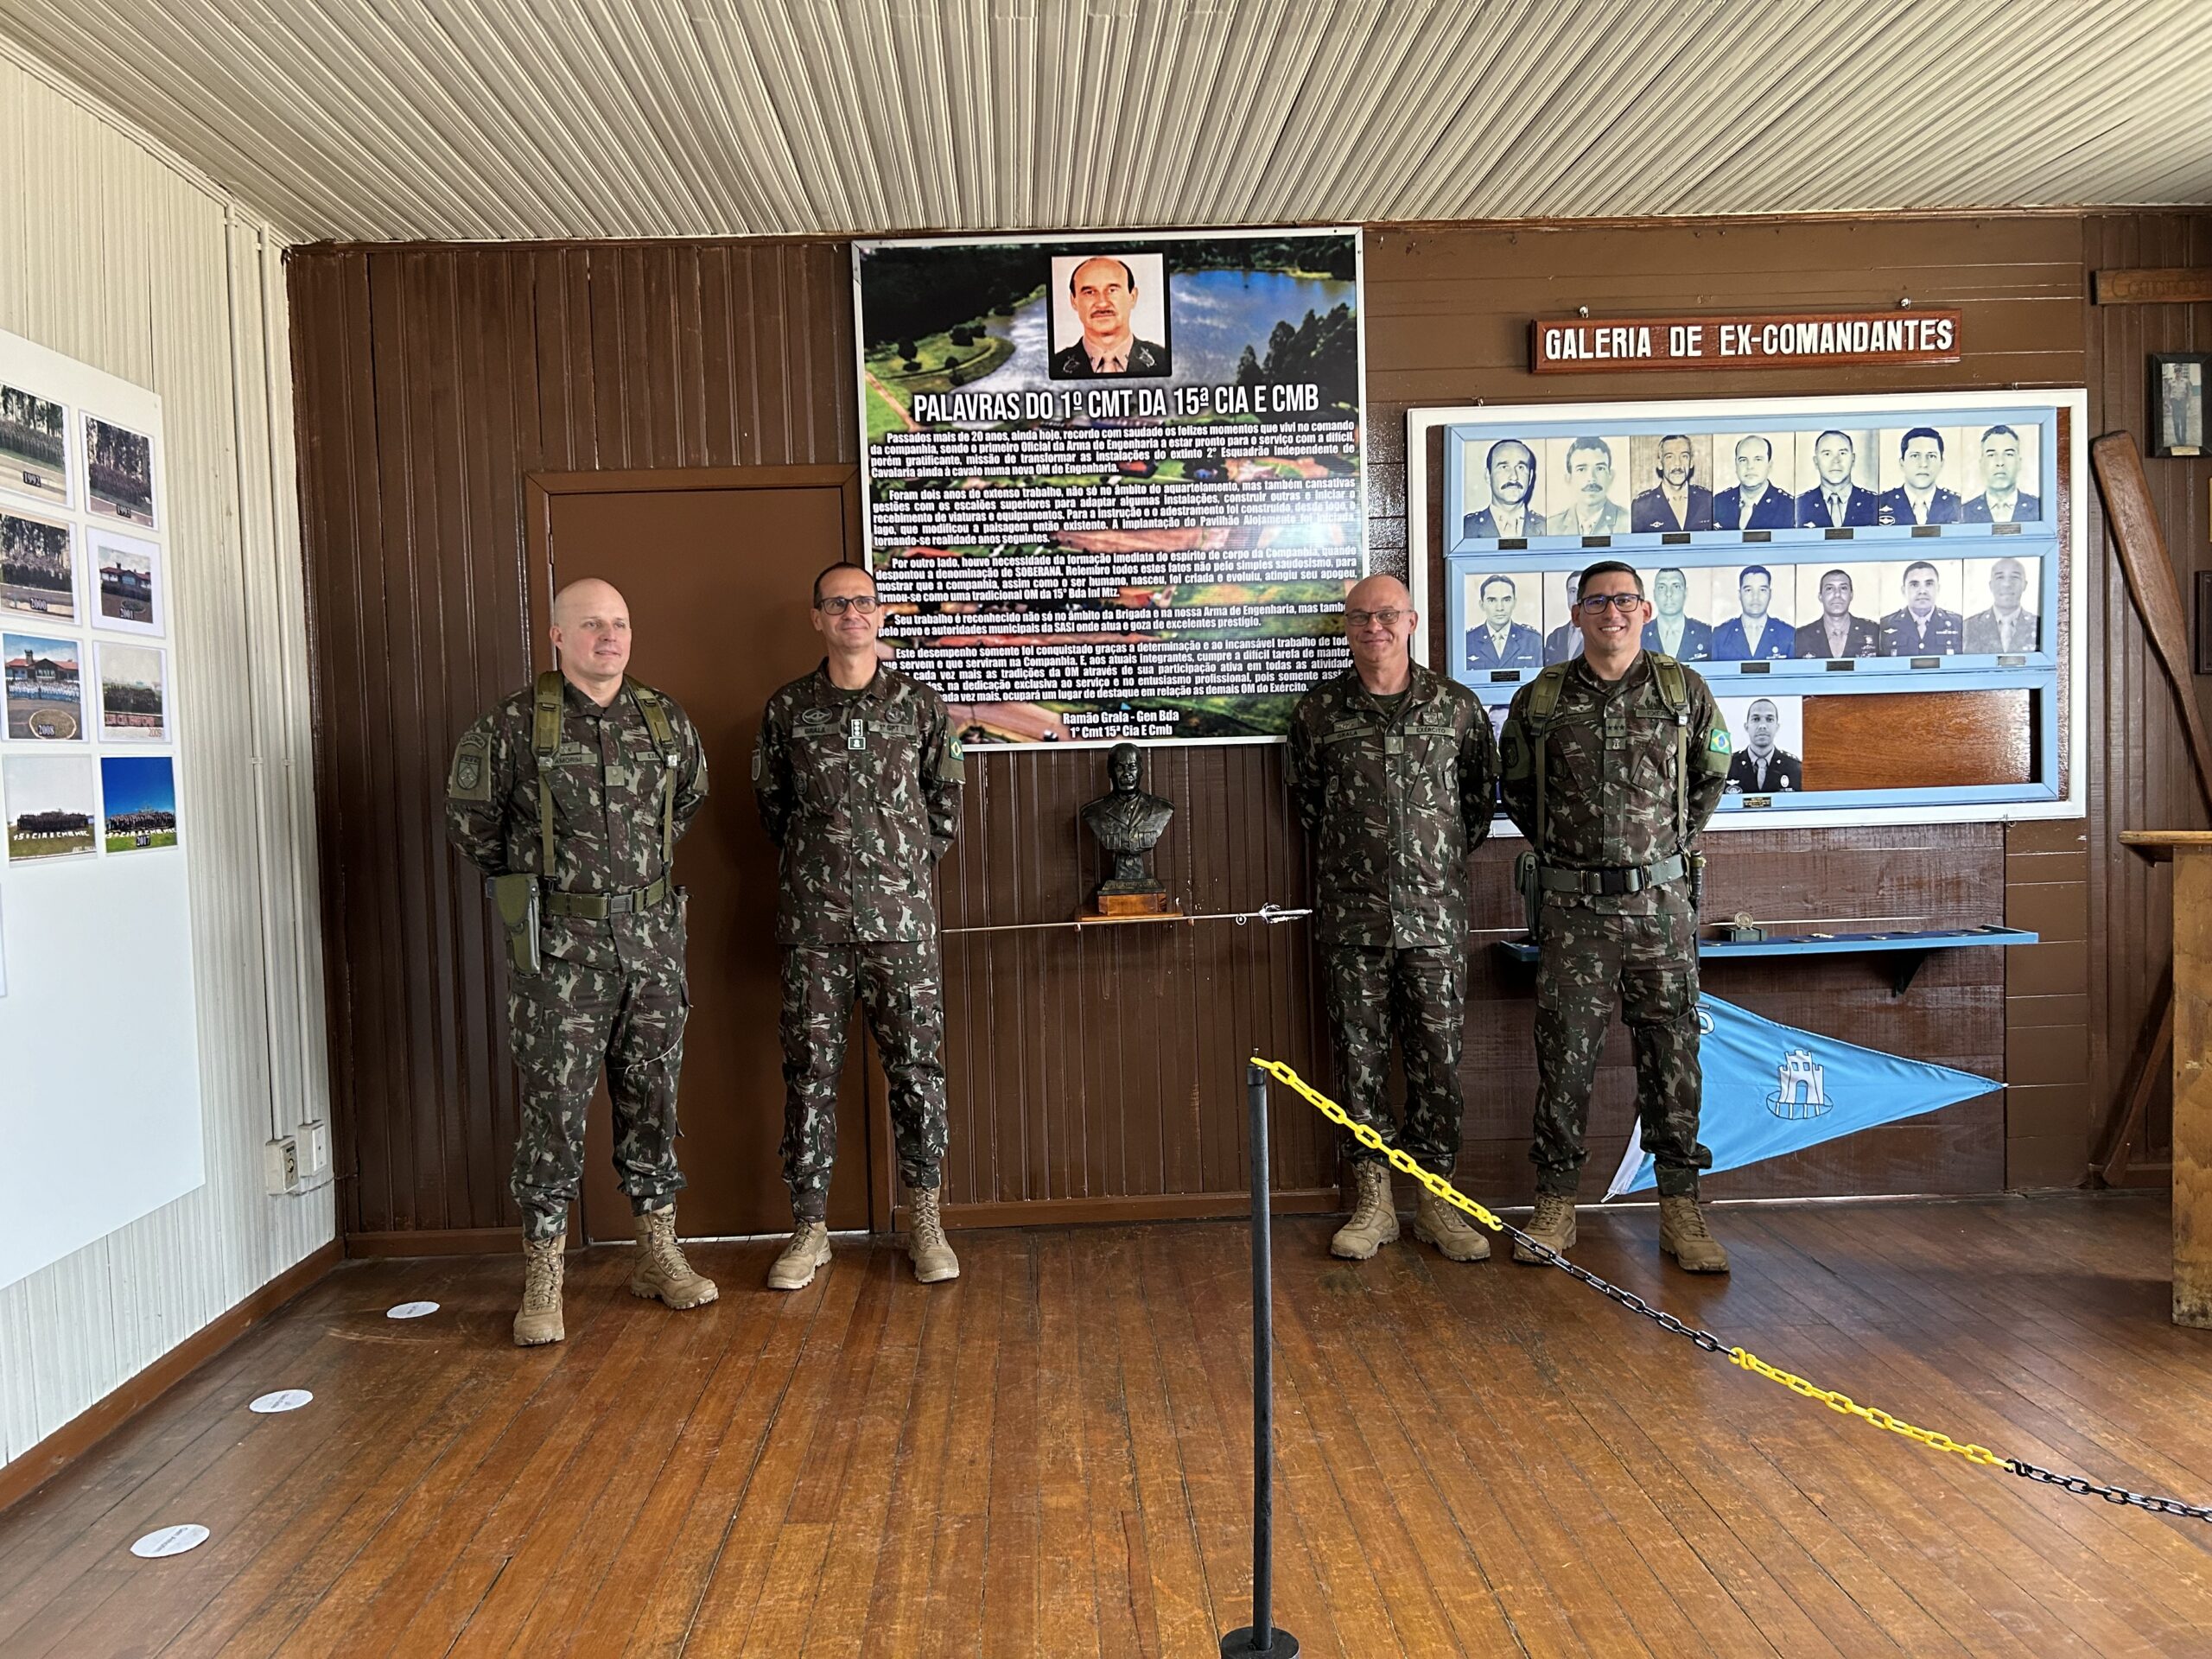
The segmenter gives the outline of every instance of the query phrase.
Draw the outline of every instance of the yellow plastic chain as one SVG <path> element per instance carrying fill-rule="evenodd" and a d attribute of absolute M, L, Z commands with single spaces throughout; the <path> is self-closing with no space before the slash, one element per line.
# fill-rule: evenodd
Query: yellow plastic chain
<path fill-rule="evenodd" d="M 1657 1311 L 1576 1266 L 1569 1271 L 1637 1310 L 1651 1312 L 1664 1325 L 1694 1337 L 1737 1366 L 1779 1384 L 1794 1393 L 1937 1451 L 1953 1452 L 1978 1465 L 2012 1469 L 2015 1462 L 1977 1444 L 1959 1442 L 1942 1433 L 1919 1427 L 1878 1408 L 1861 1405 L 1840 1392 L 1822 1389 L 1802 1377 L 1766 1363 L 1743 1348 L 1723 1344 L 1720 1340 Z M 1376 1130 L 1352 1120 L 1341 1106 L 1313 1089 L 1289 1065 L 1254 1056 L 1252 1063 L 1296 1092 L 1333 1123 L 1351 1133 L 1364 1147 L 1382 1153 L 1393 1167 L 1420 1182 L 1425 1189 L 1496 1232 L 1520 1240 L 1528 1236 L 1484 1206 L 1464 1195 L 1448 1181 L 1421 1167 L 1410 1156 L 1387 1144 Z M 1566 1258 L 1537 1243 L 1536 1248 L 1554 1263 L 1567 1266 Z"/>

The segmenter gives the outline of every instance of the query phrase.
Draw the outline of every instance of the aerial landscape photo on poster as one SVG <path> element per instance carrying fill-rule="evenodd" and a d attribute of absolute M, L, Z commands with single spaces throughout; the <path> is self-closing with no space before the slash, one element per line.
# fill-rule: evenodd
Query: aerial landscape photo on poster
<path fill-rule="evenodd" d="M 941 691 L 969 741 L 1026 743 L 1128 739 L 1261 739 L 1281 734 L 1297 695 L 1345 663 L 1339 612 L 1346 586 L 1364 573 L 1358 238 L 1346 232 L 861 244 L 856 246 L 869 552 L 900 666 Z"/>

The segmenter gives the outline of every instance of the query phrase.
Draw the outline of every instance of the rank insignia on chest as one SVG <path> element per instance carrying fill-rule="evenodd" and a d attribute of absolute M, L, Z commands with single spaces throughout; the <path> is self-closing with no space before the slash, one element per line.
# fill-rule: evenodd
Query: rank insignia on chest
<path fill-rule="evenodd" d="M 846 743 L 847 750 L 855 752 L 864 750 L 866 747 L 864 720 L 857 715 L 849 720 Z"/>
<path fill-rule="evenodd" d="M 1403 752 L 1404 745 L 1402 737 L 1395 733 L 1385 736 L 1383 747 L 1385 754 L 1395 755 Z"/>

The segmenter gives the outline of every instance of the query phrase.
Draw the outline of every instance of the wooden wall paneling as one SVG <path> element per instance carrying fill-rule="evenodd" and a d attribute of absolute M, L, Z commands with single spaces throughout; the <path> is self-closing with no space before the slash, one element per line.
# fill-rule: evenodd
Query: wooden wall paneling
<path fill-rule="evenodd" d="M 1403 417 L 1408 406 L 1968 389 L 2081 384 L 2085 377 L 2083 232 L 2078 219 L 2015 219 L 1540 227 L 1433 226 L 1377 229 L 1368 237 L 1369 424 L 1382 442 L 1370 451 L 1370 499 L 1416 515 L 1372 520 L 1373 545 L 1429 561 L 1432 660 L 1442 660 L 1440 437 L 1432 434 L 1427 502 L 1405 502 Z M 1726 378 L 1690 371 L 1539 378 L 1528 373 L 1528 319 L 1575 311 L 1791 310 L 1863 305 L 1900 297 L 1963 310 L 1964 361 L 1955 365 L 1767 370 Z M 1997 922 L 2006 916 L 2003 832 L 1986 826 L 1935 826 L 1897 832 L 1732 830 L 1710 837 L 1707 912 L 1830 918 L 1919 916 L 1918 926 Z M 1885 971 L 1868 962 L 1780 963 L 1752 974 L 1714 968 L 1707 982 L 1770 1017 L 2003 1077 L 2006 1061 L 2004 953 L 1991 950 L 1929 964 L 1901 1004 L 1891 1001 Z M 1921 1123 L 1891 1126 L 1715 1183 L 1715 1192 L 1986 1190 L 2004 1183 L 2004 1098 L 1994 1096 Z M 1466 1071 L 1468 1168 L 1494 1176 L 1508 1197 L 1532 1188 L 1524 1150 L 1534 1081 L 1526 973 L 1478 949 L 1472 968 Z M 1633 1112 L 1626 1041 L 1617 1030 L 1595 1090 L 1587 1191 L 1601 1189 Z M 1477 862 L 1478 925 L 1518 929 L 1503 869 L 1519 842 L 1508 840 Z M 1915 1010 L 1941 1007 L 1942 1020 L 1930 1025 Z"/>
<path fill-rule="evenodd" d="M 2120 828 L 2202 827 L 2204 814 L 2167 684 L 2143 633 L 2109 542 L 2100 498 L 2088 493 L 2089 591 L 2091 812 L 2088 845 L 2088 926 L 2081 993 L 2088 998 L 2088 1075 L 2092 1128 L 2142 1065 L 2171 949 L 2171 872 L 2126 855 L 2113 840 Z M 2154 352 L 2205 350 L 2212 340 L 2212 303 L 2085 306 L 2084 326 L 2091 360 L 2089 431 L 2131 430 L 2148 452 L 2148 356 Z M 2085 221 L 2085 262 L 2092 270 L 2151 266 L 2212 270 L 2212 221 L 2202 213 L 2094 214 Z M 2196 571 L 2210 568 L 2206 493 L 2212 461 L 2145 459 L 2145 467 L 2184 594 Z M 2086 1160 L 2086 1138 L 2069 1131 L 2040 1135 L 2021 1151 L 2030 1180 L 2060 1179 L 2065 1162 Z M 2136 1154 L 2136 1178 L 2160 1182 L 2171 1127 L 2171 1086 L 2160 1080 Z"/>

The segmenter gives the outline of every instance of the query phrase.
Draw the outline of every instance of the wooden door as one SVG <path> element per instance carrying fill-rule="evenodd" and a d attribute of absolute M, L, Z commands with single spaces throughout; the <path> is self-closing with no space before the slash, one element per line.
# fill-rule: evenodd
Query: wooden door
<path fill-rule="evenodd" d="M 820 640 L 809 624 L 811 580 L 824 565 L 858 556 L 857 469 L 816 467 L 543 475 L 532 479 L 531 606 L 538 664 L 550 663 L 543 632 L 549 595 L 564 582 L 591 575 L 613 582 L 627 600 L 634 638 L 632 672 L 678 701 L 701 733 L 709 767 L 709 797 L 677 849 L 676 875 L 690 894 L 688 970 L 691 1005 L 679 1091 L 679 1160 L 689 1185 L 679 1198 L 680 1230 L 689 1237 L 784 1231 L 791 1220 L 779 1165 L 784 1096 L 777 1027 L 781 982 L 773 930 L 778 887 L 775 852 L 760 823 L 750 787 L 750 758 L 767 696 L 821 660 Z M 872 1225 L 869 1090 L 855 1029 L 839 1106 L 839 1158 L 828 1210 L 833 1228 Z M 632 1214 L 613 1173 L 611 1113 L 602 1081 L 588 1120 L 583 1230 L 593 1241 L 632 1236 Z"/>

